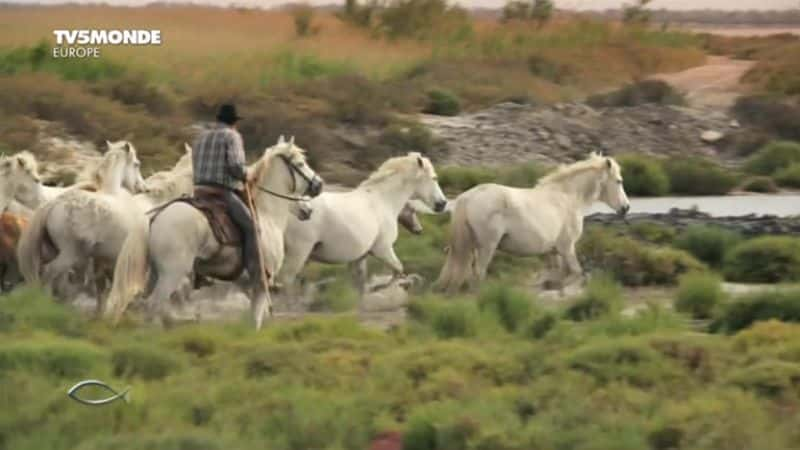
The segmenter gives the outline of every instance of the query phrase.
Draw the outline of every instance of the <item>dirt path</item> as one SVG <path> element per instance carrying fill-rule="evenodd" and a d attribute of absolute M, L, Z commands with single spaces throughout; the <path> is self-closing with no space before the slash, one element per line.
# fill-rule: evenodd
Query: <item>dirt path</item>
<path fill-rule="evenodd" d="M 719 56 L 708 56 L 706 64 L 680 72 L 656 75 L 652 78 L 660 79 L 672 85 L 685 94 L 691 106 L 714 109 L 726 109 L 730 107 L 738 96 L 744 92 L 744 87 L 740 81 L 741 77 L 754 65 L 754 61 L 737 60 Z"/>

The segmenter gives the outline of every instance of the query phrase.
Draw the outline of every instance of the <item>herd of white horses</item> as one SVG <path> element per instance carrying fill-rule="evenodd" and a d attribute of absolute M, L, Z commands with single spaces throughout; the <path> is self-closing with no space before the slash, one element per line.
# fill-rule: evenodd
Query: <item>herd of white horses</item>
<path fill-rule="evenodd" d="M 321 180 L 306 162 L 305 153 L 293 140 L 281 138 L 248 168 L 249 184 L 258 221 L 262 254 L 271 289 L 259 282 L 248 282 L 245 274 L 239 281 L 251 302 L 252 317 L 257 328 L 272 314 L 271 290 L 290 296 L 297 276 L 309 260 L 353 265 L 359 289 L 363 292 L 366 281 L 366 258 L 373 255 L 391 269 L 394 281 L 405 277 L 404 266 L 393 249 L 398 236 L 398 217 L 413 211 L 451 214 L 450 241 L 446 261 L 436 285 L 450 292 L 483 280 L 496 249 L 519 255 L 550 254 L 550 268 L 546 277 L 567 284 L 581 279 L 582 273 L 574 248 L 582 232 L 584 210 L 598 200 L 623 215 L 631 207 L 623 188 L 620 167 L 612 158 L 593 153 L 585 160 L 557 168 L 529 189 L 490 184 L 477 185 L 449 202 L 438 183 L 436 171 L 430 160 L 417 152 L 388 159 L 353 190 L 337 192 L 322 191 Z M 106 151 L 96 167 L 87 168 L 72 187 L 53 187 L 42 184 L 35 159 L 28 151 L 0 158 L 0 198 L 4 212 L 29 217 L 16 245 L 16 263 L 25 282 L 41 284 L 58 298 L 69 299 L 87 289 L 97 298 L 97 313 L 117 322 L 130 304 L 139 298 L 149 319 L 170 320 L 169 300 L 185 300 L 193 287 L 194 275 L 227 280 L 241 265 L 241 253 L 238 248 L 219 244 L 204 214 L 185 202 L 172 203 L 151 219 L 152 211 L 160 205 L 193 192 L 190 146 L 172 169 L 143 178 L 135 148 L 129 141 L 108 142 Z"/>

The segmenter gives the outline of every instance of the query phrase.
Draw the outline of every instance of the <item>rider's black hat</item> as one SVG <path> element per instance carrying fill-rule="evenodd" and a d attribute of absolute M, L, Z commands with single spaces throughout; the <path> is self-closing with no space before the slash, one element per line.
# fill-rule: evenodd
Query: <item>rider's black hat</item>
<path fill-rule="evenodd" d="M 235 123 L 243 117 L 238 116 L 235 105 L 231 104 L 222 104 L 219 109 L 216 118 L 219 121 L 231 125 Z"/>

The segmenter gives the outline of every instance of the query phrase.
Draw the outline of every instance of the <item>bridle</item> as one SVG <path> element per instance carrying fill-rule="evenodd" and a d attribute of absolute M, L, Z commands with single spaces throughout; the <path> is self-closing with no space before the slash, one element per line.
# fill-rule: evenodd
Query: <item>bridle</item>
<path fill-rule="evenodd" d="M 299 197 L 292 196 L 275 192 L 256 184 L 255 187 L 261 191 L 282 199 L 296 202 L 305 201 L 309 195 L 314 183 L 319 183 L 319 177 L 316 173 L 312 178 L 308 176 L 295 165 L 291 161 L 288 156 L 282 154 L 277 155 L 284 163 L 289 171 L 292 181 L 292 188 L 291 192 L 295 191 L 297 187 L 297 182 L 296 175 L 300 175 L 307 183 L 306 191 Z"/>

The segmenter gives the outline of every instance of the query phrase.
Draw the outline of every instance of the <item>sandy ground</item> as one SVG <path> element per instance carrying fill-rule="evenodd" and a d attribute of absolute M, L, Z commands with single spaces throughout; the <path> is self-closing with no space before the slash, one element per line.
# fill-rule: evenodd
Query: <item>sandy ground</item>
<path fill-rule="evenodd" d="M 741 77 L 754 65 L 754 61 L 737 60 L 719 56 L 709 56 L 704 65 L 696 67 L 680 72 L 665 74 L 660 74 L 653 77 L 667 82 L 685 94 L 690 104 L 695 107 L 719 110 L 729 108 L 734 102 L 736 98 L 744 92 L 746 87 L 740 83 Z"/>
<path fill-rule="evenodd" d="M 800 35 L 800 27 L 796 26 L 772 26 L 758 27 L 746 25 L 738 26 L 726 26 L 728 27 L 718 26 L 687 25 L 682 27 L 689 30 L 701 33 L 709 33 L 728 36 L 765 36 L 777 34 L 791 34 Z"/>

